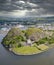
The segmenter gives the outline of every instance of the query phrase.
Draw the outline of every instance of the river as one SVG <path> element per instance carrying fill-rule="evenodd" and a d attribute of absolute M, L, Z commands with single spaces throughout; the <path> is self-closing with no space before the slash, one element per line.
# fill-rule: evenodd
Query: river
<path fill-rule="evenodd" d="M 22 56 L 18 55 L 18 56 L 13 54 L 13 53 L 10 52 L 6 49 L 5 49 L 1 43 L 2 40 L 5 35 L 4 34 L 0 34 L 0 65 L 54 65 L 54 48 L 52 48 L 45 52 L 39 54 L 28 56 Z"/>

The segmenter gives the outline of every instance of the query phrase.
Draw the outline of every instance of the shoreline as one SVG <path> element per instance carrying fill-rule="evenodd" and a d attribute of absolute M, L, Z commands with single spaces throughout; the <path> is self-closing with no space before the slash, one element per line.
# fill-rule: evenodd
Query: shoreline
<path fill-rule="evenodd" d="M 54 44 L 51 44 L 49 48 L 46 49 L 41 51 L 41 52 L 30 54 L 24 54 L 16 53 L 12 50 L 10 50 L 12 51 L 8 50 L 15 55 L 19 56 L 17 55 L 24 56 L 28 56 L 40 54 L 46 52 L 50 49 L 54 47 Z"/>
<path fill-rule="evenodd" d="M 50 48 L 43 50 L 37 53 L 29 54 L 25 54 L 17 53 L 12 50 L 8 50 L 15 55 L 19 56 L 17 55 L 24 56 L 28 56 L 35 55 L 46 52 L 46 51 L 50 49 Z"/>
<path fill-rule="evenodd" d="M 26 54 L 16 53 L 16 52 L 12 50 L 12 48 L 5 47 L 5 46 L 6 45 L 2 44 L 4 48 L 6 48 L 9 52 L 14 53 L 12 54 L 19 56 L 17 55 L 22 56 L 28 56 L 35 55 L 46 52 L 48 50 L 51 48 L 53 48 L 54 45 L 52 45 L 52 46 L 47 48 L 44 50 L 42 50 L 36 53 Z"/>
<path fill-rule="evenodd" d="M 33 52 L 27 53 L 23 53 L 15 51 L 13 50 L 15 49 L 11 48 L 13 49 L 9 48 L 6 47 L 7 49 L 16 55 L 33 55 L 41 53 L 46 51 L 50 48 L 43 49 L 39 48 L 42 49 L 36 52 L 34 52 L 32 53 Z M 5 47 L 4 45 L 2 44 L 4 47 Z M 8 49 L 12 49 L 10 50 Z"/>

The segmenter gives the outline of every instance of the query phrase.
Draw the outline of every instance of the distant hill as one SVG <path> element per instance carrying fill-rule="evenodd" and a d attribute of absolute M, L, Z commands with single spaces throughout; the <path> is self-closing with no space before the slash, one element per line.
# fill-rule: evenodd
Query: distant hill
<path fill-rule="evenodd" d="M 8 23 L 13 22 L 19 22 L 21 24 L 30 24 L 43 23 L 50 23 L 54 22 L 54 17 L 31 17 L 19 18 L 12 18 L 4 17 L 0 17 L 0 23 L 4 22 L 2 23 L 7 22 L 7 23 L 10 22 Z"/>

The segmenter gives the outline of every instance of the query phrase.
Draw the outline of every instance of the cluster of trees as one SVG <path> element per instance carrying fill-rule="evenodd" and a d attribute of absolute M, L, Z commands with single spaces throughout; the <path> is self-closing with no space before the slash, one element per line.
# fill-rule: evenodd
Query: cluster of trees
<path fill-rule="evenodd" d="M 37 45 L 42 44 L 54 44 L 54 37 L 52 36 L 48 37 L 43 38 L 36 42 Z"/>
<path fill-rule="evenodd" d="M 21 46 L 21 43 L 20 45 L 21 41 L 25 41 L 26 40 L 24 36 L 24 34 L 20 29 L 16 28 L 12 28 L 4 38 L 2 42 L 2 44 L 6 46 L 7 47 L 11 47 L 9 46 L 14 47 Z"/>
<path fill-rule="evenodd" d="M 38 28 L 29 28 L 25 30 L 21 30 L 17 28 L 13 28 L 8 32 L 8 34 L 4 37 L 4 39 L 3 39 L 2 44 L 7 47 L 21 47 L 22 45 L 25 42 L 27 41 L 27 39 L 30 39 L 31 41 L 34 41 L 36 44 L 39 45 L 39 44 L 45 44 L 45 43 L 48 43 L 51 44 L 51 43 L 54 43 L 54 34 L 52 36 L 48 38 L 48 37 L 47 38 L 45 32 L 42 29 L 38 29 Z M 22 42 L 23 42 L 23 43 Z"/>
<path fill-rule="evenodd" d="M 42 38 L 45 37 L 45 34 L 43 30 L 38 28 L 30 27 L 32 28 L 28 28 L 26 31 L 26 37 L 34 41 L 37 41 Z"/>

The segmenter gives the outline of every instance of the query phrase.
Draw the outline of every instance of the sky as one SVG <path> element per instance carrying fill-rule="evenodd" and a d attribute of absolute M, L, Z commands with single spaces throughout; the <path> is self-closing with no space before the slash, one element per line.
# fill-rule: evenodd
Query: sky
<path fill-rule="evenodd" d="M 19 17 L 41 17 L 54 16 L 54 0 L 0 0 L 0 16 L 5 17 L 16 17 L 14 18 Z"/>

